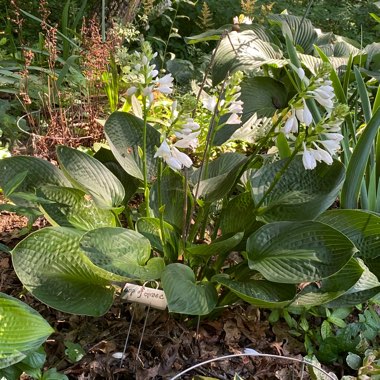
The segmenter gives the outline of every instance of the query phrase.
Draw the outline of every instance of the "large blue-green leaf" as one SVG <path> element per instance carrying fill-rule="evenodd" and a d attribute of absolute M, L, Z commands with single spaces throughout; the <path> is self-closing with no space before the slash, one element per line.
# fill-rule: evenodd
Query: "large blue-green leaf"
<path fill-rule="evenodd" d="M 197 255 L 202 256 L 210 257 L 213 255 L 223 255 L 229 252 L 239 244 L 244 236 L 243 232 L 239 232 L 235 234 L 225 235 L 217 239 L 209 244 L 204 244 L 194 245 L 190 246 L 185 249 L 187 253 L 197 256 Z"/>
<path fill-rule="evenodd" d="M 380 254 L 380 216 L 376 214 L 360 210 L 335 209 L 337 210 L 330 210 L 325 212 L 316 219 L 318 221 L 329 225 L 347 236 L 355 245 L 359 250 L 358 255 L 365 260 L 377 258 Z"/>
<path fill-rule="evenodd" d="M 106 208 L 113 208 L 122 204 L 125 194 L 123 186 L 114 174 L 105 167 L 101 162 L 81 151 L 64 146 L 59 146 L 57 149 L 57 157 L 61 167 L 65 174 L 74 186 L 84 191 L 92 196 L 99 207 Z"/>
<path fill-rule="evenodd" d="M 130 175 L 141 180 L 144 178 L 143 173 L 142 149 L 143 147 L 143 131 L 144 121 L 131 114 L 123 112 L 114 112 L 107 120 L 104 128 L 106 136 L 112 151 L 115 157 L 126 172 Z M 148 181 L 153 182 L 157 175 L 157 161 L 154 157 L 156 149 L 160 144 L 160 133 L 148 124 L 147 126 L 147 149 L 146 153 L 147 157 Z"/>
<path fill-rule="evenodd" d="M 215 56 L 212 77 L 213 84 L 215 85 L 219 83 L 223 80 L 227 73 L 231 73 L 238 71 L 251 72 L 258 69 L 263 65 L 268 65 L 276 67 L 280 67 L 287 65 L 287 61 L 283 59 L 283 55 L 278 47 L 262 39 L 258 33 L 252 30 L 248 30 L 241 32 L 230 32 L 228 38 L 224 38 L 221 42 Z"/>
<path fill-rule="evenodd" d="M 229 192 L 235 181 L 240 169 L 246 161 L 246 157 L 238 153 L 226 153 L 221 155 L 215 160 L 209 163 L 207 177 L 200 181 L 198 196 L 210 203 L 222 198 Z M 199 168 L 192 174 L 192 179 L 195 184 L 198 181 L 200 170 Z M 195 192 L 196 186 L 194 190 Z"/>
<path fill-rule="evenodd" d="M 221 274 L 213 276 L 212 281 L 216 281 L 228 288 L 240 298 L 253 305 L 258 307 L 269 308 L 281 308 L 289 305 L 296 294 L 296 288 L 294 285 L 286 284 L 280 284 L 264 280 L 257 280 L 253 279 L 245 281 L 238 281 L 230 279 L 228 275 Z"/>
<path fill-rule="evenodd" d="M 209 282 L 196 283 L 195 275 L 191 268 L 183 264 L 175 263 L 167 266 L 162 274 L 162 284 L 168 303 L 169 311 L 182 314 L 195 315 L 205 315 L 210 313 L 215 307 L 217 303 L 217 293 L 213 284 Z"/>
<path fill-rule="evenodd" d="M 343 234 L 329 226 L 319 222 L 309 221 L 301 222 L 276 222 L 265 225 L 251 235 L 248 239 L 247 244 L 248 262 L 250 268 L 259 271 L 267 280 L 282 283 L 296 283 L 321 280 L 338 272 L 350 259 L 357 250 L 349 239 Z"/>
<path fill-rule="evenodd" d="M 24 303 L 17 299 L 0 292 L 0 317 L 1 321 L 0 332 L 0 369 L 10 366 L 24 359 L 30 351 L 37 350 L 50 334 L 54 331 L 39 313 Z"/>
<path fill-rule="evenodd" d="M 35 193 L 35 189 L 43 185 L 51 184 L 51 185 L 71 187 L 70 183 L 59 169 L 49 162 L 36 157 L 22 156 L 14 156 L 0 160 L 0 186 L 3 190 L 6 196 L 15 201 L 16 204 L 30 205 L 31 203 L 26 201 L 22 202 L 17 196 L 17 193 Z"/>
<path fill-rule="evenodd" d="M 104 273 L 89 261 L 79 247 L 79 243 L 83 232 L 65 227 L 47 227 L 31 234 L 17 245 L 12 252 L 12 258 L 15 272 L 27 290 L 34 296 L 47 305 L 59 310 L 70 313 L 97 316 L 104 314 L 109 308 L 113 301 L 114 288 L 110 284 L 111 278 L 107 278 Z"/>
<path fill-rule="evenodd" d="M 53 203 L 42 203 L 40 207 L 48 221 L 53 225 L 76 228 L 84 230 L 89 230 L 106 226 L 116 226 L 116 221 L 114 213 L 109 210 L 98 208 L 92 198 L 84 193 L 82 190 L 71 188 L 52 186 L 43 186 L 37 189 L 37 195 L 41 198 L 45 198 Z"/>
<path fill-rule="evenodd" d="M 160 215 L 160 208 L 162 211 L 163 217 L 165 221 L 174 226 L 180 231 L 182 231 L 184 220 L 188 220 L 184 218 L 185 202 L 187 202 L 187 211 L 191 209 L 193 200 L 188 188 L 185 189 L 185 178 L 180 174 L 172 170 L 168 167 L 166 167 L 161 176 L 161 205 L 158 186 L 158 181 L 154 184 L 150 193 L 150 205 L 157 219 Z"/>
<path fill-rule="evenodd" d="M 288 159 L 281 160 L 269 165 L 265 165 L 255 173 L 250 180 L 252 194 L 255 204 L 263 200 L 262 204 L 258 211 L 259 219 L 268 222 L 278 220 L 308 220 L 313 219 L 327 209 L 336 199 L 344 179 L 344 166 L 339 161 L 335 160 L 331 166 L 320 162 L 314 170 L 305 170 L 303 165 L 301 156 L 296 156 L 282 175 L 268 195 L 263 199 L 266 192 L 270 187 L 286 164 Z"/>
<path fill-rule="evenodd" d="M 361 262 L 354 258 L 351 258 L 349 262 L 337 273 L 325 279 L 324 278 L 320 284 L 313 283 L 308 285 L 304 288 L 301 291 L 297 296 L 291 305 L 291 307 L 309 307 L 322 305 L 334 300 L 342 296 L 359 281 L 364 271 L 364 269 Z"/>
<path fill-rule="evenodd" d="M 149 240 L 139 233 L 135 231 L 122 228 L 117 228 L 105 227 L 87 232 L 82 238 L 80 242 L 80 247 L 92 263 L 108 272 L 124 277 L 124 282 L 131 278 L 142 280 L 151 280 L 159 278 L 165 265 L 163 259 L 159 257 L 155 257 L 151 258 L 151 246 Z"/>

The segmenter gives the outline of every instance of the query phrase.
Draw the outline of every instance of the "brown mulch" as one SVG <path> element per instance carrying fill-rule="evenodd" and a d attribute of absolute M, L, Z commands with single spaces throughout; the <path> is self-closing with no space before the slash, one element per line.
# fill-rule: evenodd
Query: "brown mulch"
<path fill-rule="evenodd" d="M 198 319 L 169 313 L 152 309 L 147 314 L 147 309 L 141 305 L 126 303 L 118 296 L 107 314 L 98 318 L 66 314 L 48 307 L 37 300 L 25 291 L 13 270 L 10 255 L 0 251 L 0 290 L 24 301 L 40 313 L 56 331 L 45 343 L 47 358 L 46 368 L 55 368 L 64 373 L 71 379 L 91 380 L 102 379 L 127 379 L 150 380 L 169 379 L 194 364 L 221 356 L 238 353 L 248 347 L 263 353 L 289 356 L 302 359 L 303 343 L 289 335 L 287 325 L 276 323 L 276 329 L 272 328 L 267 320 L 268 312 L 243 304 L 226 309 L 214 320 L 201 319 L 198 327 Z M 278 379 L 283 380 L 300 378 L 300 366 L 284 361 L 261 357 L 250 358 L 244 357 L 215 362 L 192 371 L 190 375 L 184 375 L 181 379 L 195 379 L 204 376 L 219 379 L 232 379 L 237 372 L 243 379 Z M 21 239 L 18 235 L 26 225 L 26 218 L 7 212 L 0 212 L 0 241 L 11 248 Z M 67 341 L 80 344 L 85 352 L 84 358 L 72 364 L 65 353 L 65 345 Z M 115 358 L 113 354 L 123 352 L 127 337 L 128 341 L 123 360 Z M 39 227 L 45 223 L 39 219 L 35 228 Z M 308 375 L 304 374 L 302 379 L 309 379 Z"/>

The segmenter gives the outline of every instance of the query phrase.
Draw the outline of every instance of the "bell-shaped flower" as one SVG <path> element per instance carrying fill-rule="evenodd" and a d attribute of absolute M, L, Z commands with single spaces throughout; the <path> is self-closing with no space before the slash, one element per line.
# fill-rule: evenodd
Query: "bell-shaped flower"
<path fill-rule="evenodd" d="M 312 170 L 316 167 L 317 163 L 316 158 L 315 158 L 313 153 L 312 150 L 307 148 L 305 143 L 303 143 L 304 149 L 302 159 L 303 164 L 305 169 L 308 170 Z"/>
<path fill-rule="evenodd" d="M 214 112 L 215 111 L 216 103 L 217 105 L 217 100 L 216 96 L 210 96 L 208 95 L 204 97 L 203 96 L 202 101 L 203 107 L 210 111 L 210 112 Z"/>
<path fill-rule="evenodd" d="M 178 139 L 174 145 L 175 147 L 180 148 L 186 148 L 195 149 L 198 145 L 198 137 L 201 131 L 197 131 L 189 134 L 183 134 L 179 132 L 174 133 Z"/>
<path fill-rule="evenodd" d="M 127 90 L 126 95 L 129 96 L 130 96 L 136 93 L 137 91 L 137 87 L 133 86 L 132 86 Z"/>
<path fill-rule="evenodd" d="M 145 96 L 148 100 L 148 106 L 154 101 L 153 86 L 148 86 L 142 89 L 142 95 Z"/>
<path fill-rule="evenodd" d="M 196 130 L 200 128 L 200 126 L 196 121 L 195 123 L 194 119 L 189 117 L 190 118 L 186 118 L 186 123 L 181 127 L 184 129 L 190 129 L 192 131 Z"/>
<path fill-rule="evenodd" d="M 241 122 L 240 115 L 239 117 L 236 113 L 232 113 L 229 117 L 227 121 L 226 122 L 227 125 L 240 124 Z"/>
<path fill-rule="evenodd" d="M 189 156 L 184 153 L 179 151 L 176 147 L 172 147 L 172 157 L 180 163 L 181 167 L 181 168 L 186 167 L 188 168 L 192 166 L 193 163 Z"/>
<path fill-rule="evenodd" d="M 314 150 L 313 148 L 312 153 L 318 162 L 322 162 L 322 161 L 329 165 L 330 165 L 333 163 L 333 159 L 331 155 L 326 151 L 322 149 L 314 142 L 313 145 L 317 148 Z"/>
<path fill-rule="evenodd" d="M 305 99 L 303 99 L 303 108 L 297 108 L 296 111 L 296 115 L 299 121 L 303 123 L 307 126 L 309 126 L 312 122 L 313 120 L 312 115 L 308 107 L 307 106 Z"/>
<path fill-rule="evenodd" d="M 318 140 L 318 142 L 331 154 L 329 155 L 334 155 L 339 149 L 340 148 L 340 144 L 339 140 Z"/>
<path fill-rule="evenodd" d="M 295 68 L 295 72 L 296 72 L 301 81 L 305 78 L 305 72 L 302 67 L 298 67 L 300 68 Z"/>
<path fill-rule="evenodd" d="M 154 156 L 154 158 L 160 157 L 164 159 L 165 160 L 171 156 L 171 149 L 166 140 L 165 138 L 164 140 L 160 146 L 157 150 Z"/>
<path fill-rule="evenodd" d="M 283 128 L 282 129 L 283 133 L 287 135 L 287 134 L 292 133 L 297 133 L 298 131 L 298 121 L 296 116 L 295 109 L 292 109 L 290 117 L 287 120 Z"/>
<path fill-rule="evenodd" d="M 231 102 L 228 108 L 229 113 L 242 113 L 243 111 L 243 101 L 239 100 L 236 100 Z"/>
<path fill-rule="evenodd" d="M 171 94 L 173 90 L 172 88 L 173 86 L 173 81 L 174 79 L 170 73 L 168 75 L 167 73 L 164 77 L 155 80 L 156 88 L 156 90 L 164 94 Z"/>

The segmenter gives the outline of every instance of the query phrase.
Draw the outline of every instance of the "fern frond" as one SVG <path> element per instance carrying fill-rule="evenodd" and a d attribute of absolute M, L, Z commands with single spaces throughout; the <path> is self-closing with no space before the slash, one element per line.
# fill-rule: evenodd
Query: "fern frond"
<path fill-rule="evenodd" d="M 196 23 L 196 24 L 200 29 L 204 30 L 209 29 L 214 27 L 213 16 L 211 11 L 206 1 L 204 1 L 202 5 L 201 13 L 198 17 Z"/>

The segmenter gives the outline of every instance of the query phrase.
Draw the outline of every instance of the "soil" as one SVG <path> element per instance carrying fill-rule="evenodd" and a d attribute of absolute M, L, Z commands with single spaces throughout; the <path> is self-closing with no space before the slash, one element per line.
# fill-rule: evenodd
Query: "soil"
<path fill-rule="evenodd" d="M 72 379 L 136 379 L 140 380 L 161 379 L 170 379 L 182 371 L 200 362 L 222 356 L 241 353 L 245 348 L 251 348 L 261 353 L 272 354 L 301 359 L 304 352 L 304 344 L 290 335 L 286 324 L 278 323 L 273 328 L 268 321 L 269 312 L 260 310 L 243 303 L 224 310 L 218 317 L 212 320 L 205 318 L 200 320 L 153 309 L 148 310 L 143 305 L 126 303 L 118 296 L 107 314 L 98 318 L 66 314 L 50 308 L 33 297 L 24 290 L 13 269 L 10 254 L 0 251 L 0 290 L 24 301 L 40 313 L 51 325 L 55 330 L 44 345 L 47 356 L 46 369 L 55 367 Z M 280 360 L 266 357 L 238 357 L 211 363 L 198 368 L 180 378 L 183 379 L 205 379 L 205 377 L 220 379 L 233 379 L 236 373 L 244 379 L 308 379 L 310 375 L 303 374 L 301 366 L 284 359 Z M 11 248 L 23 237 L 19 235 L 27 225 L 26 218 L 7 212 L 0 212 L 0 242 Z M 67 342 L 77 343 L 84 349 L 84 356 L 76 362 L 71 362 L 65 352 Z M 37 229 L 47 223 L 42 219 L 38 219 L 33 228 Z M 120 359 L 125 348 L 124 358 Z"/>

